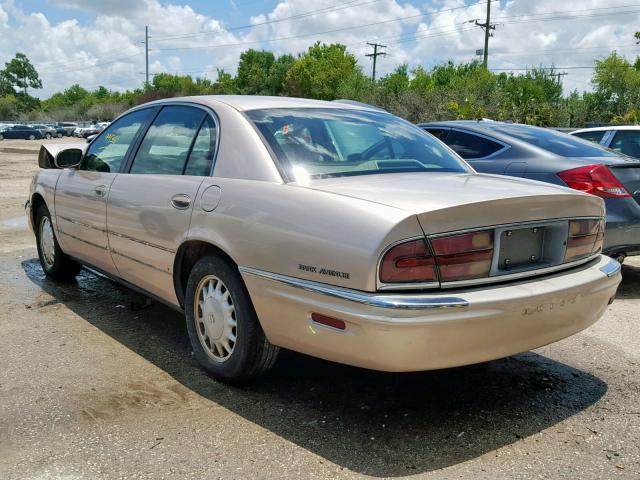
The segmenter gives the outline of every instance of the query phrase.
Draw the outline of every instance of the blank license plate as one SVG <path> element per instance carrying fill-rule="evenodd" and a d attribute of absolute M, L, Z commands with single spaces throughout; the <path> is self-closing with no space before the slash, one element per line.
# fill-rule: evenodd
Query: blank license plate
<path fill-rule="evenodd" d="M 542 262 L 543 254 L 543 249 L 544 227 L 529 227 L 503 231 L 500 236 L 499 269 L 504 270 L 516 269 L 531 266 Z"/>

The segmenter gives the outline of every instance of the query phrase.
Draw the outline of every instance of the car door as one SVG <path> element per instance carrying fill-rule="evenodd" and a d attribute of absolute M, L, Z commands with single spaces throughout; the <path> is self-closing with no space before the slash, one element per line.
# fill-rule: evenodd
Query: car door
<path fill-rule="evenodd" d="M 206 110 L 195 106 L 179 105 L 164 106 L 150 125 L 130 163 L 129 172 L 118 175 L 111 187 L 107 211 L 107 223 L 112 256 L 121 278 L 171 303 L 177 304 L 173 280 L 173 268 L 176 251 L 186 237 L 189 228 L 194 200 L 205 176 L 210 174 L 213 151 L 210 147 L 212 138 L 215 146 L 217 129 L 214 117 Z"/>
<path fill-rule="evenodd" d="M 499 153 L 507 149 L 509 146 L 483 135 L 455 129 L 451 129 L 444 140 L 447 145 L 469 163 L 478 172 L 498 174 L 503 174 L 509 163 L 493 158 Z"/>
<path fill-rule="evenodd" d="M 152 108 L 135 111 L 119 118 L 112 126 L 90 145 L 78 169 L 64 169 L 60 176 L 55 191 L 55 209 L 59 240 L 64 251 L 82 261 L 109 273 L 116 273 L 108 246 L 106 218 L 106 207 L 110 186 L 124 164 L 128 152 L 151 114 Z"/>

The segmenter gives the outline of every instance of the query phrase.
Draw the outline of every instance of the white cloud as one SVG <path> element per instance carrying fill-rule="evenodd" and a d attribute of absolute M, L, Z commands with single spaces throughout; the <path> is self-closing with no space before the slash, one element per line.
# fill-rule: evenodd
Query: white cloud
<path fill-rule="evenodd" d="M 259 11 L 245 20 L 252 28 L 228 30 L 223 21 L 196 11 L 193 7 L 156 0 L 131 1 L 49 0 L 46 5 L 83 13 L 77 17 L 92 19 L 79 21 L 73 18 L 55 22 L 39 11 L 26 12 L 11 0 L 0 1 L 0 63 L 9 60 L 18 50 L 26 53 L 40 71 L 45 88 L 36 93 L 43 98 L 76 82 L 92 89 L 101 84 L 114 89 L 136 88 L 144 81 L 144 25 L 149 25 L 151 37 L 150 72 L 182 72 L 215 78 L 215 68 L 222 67 L 233 73 L 240 53 L 247 48 L 264 48 L 280 53 L 299 53 L 317 40 L 344 43 L 357 56 L 365 73 L 370 71 L 371 60 L 364 55 L 372 50 L 366 43 L 375 41 L 387 45 L 387 57 L 378 58 L 379 74 L 387 73 L 400 64 L 431 66 L 447 60 L 466 61 L 475 58 L 475 50 L 483 47 L 483 31 L 472 23 L 474 19 L 484 20 L 486 4 L 469 4 L 463 0 L 351 0 L 347 2 L 330 1 L 311 4 L 306 0 L 281 0 L 269 11 Z M 628 0 L 566 0 L 559 4 L 556 0 L 507 0 L 492 4 L 492 20 L 498 24 L 490 43 L 490 68 L 521 68 L 531 66 L 591 66 L 594 59 L 607 54 L 615 48 L 623 54 L 636 55 L 633 34 L 636 30 L 637 8 L 629 7 L 617 9 L 627 14 L 612 15 L 612 6 L 628 5 Z M 563 79 L 566 89 L 588 89 L 591 69 L 571 69 Z M 539 21 L 543 13 L 552 18 Z M 325 10 L 311 15 L 306 14 L 312 10 Z M 209 48 L 198 48 L 204 45 L 218 46 Z"/>

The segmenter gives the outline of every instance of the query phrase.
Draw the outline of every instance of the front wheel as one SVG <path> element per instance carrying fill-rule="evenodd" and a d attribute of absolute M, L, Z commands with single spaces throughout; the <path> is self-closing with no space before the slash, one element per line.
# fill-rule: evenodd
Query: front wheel
<path fill-rule="evenodd" d="M 223 258 L 208 256 L 199 260 L 193 268 L 188 279 L 185 303 L 185 309 L 188 333 L 194 353 L 198 361 L 210 375 L 225 382 L 237 383 L 249 380 L 269 370 L 275 362 L 280 349 L 268 342 L 260 325 L 247 290 L 237 269 Z"/>
<path fill-rule="evenodd" d="M 35 135 L 31 134 L 29 137 L 29 140 L 35 140 L 36 136 L 35 138 Z"/>
<path fill-rule="evenodd" d="M 61 250 L 54 233 L 50 214 L 46 205 L 41 205 L 38 211 L 36 221 L 36 235 L 38 255 L 43 270 L 46 275 L 56 280 L 70 280 L 76 277 L 83 266 L 73 260 Z"/>
<path fill-rule="evenodd" d="M 0 136 L 0 141 L 4 140 L 4 137 L 1 133 Z"/>
<path fill-rule="evenodd" d="M 50 138 L 51 140 L 52 136 L 50 133 L 46 133 L 45 135 L 45 139 L 49 140 Z"/>

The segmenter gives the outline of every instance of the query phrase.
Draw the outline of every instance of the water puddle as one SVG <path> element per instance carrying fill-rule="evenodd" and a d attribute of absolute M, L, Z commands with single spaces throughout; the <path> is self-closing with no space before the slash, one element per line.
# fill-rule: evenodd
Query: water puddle
<path fill-rule="evenodd" d="M 22 230 L 28 228 L 28 220 L 26 216 L 20 216 L 0 221 L 0 227 L 3 227 L 7 229 L 16 230 Z"/>

